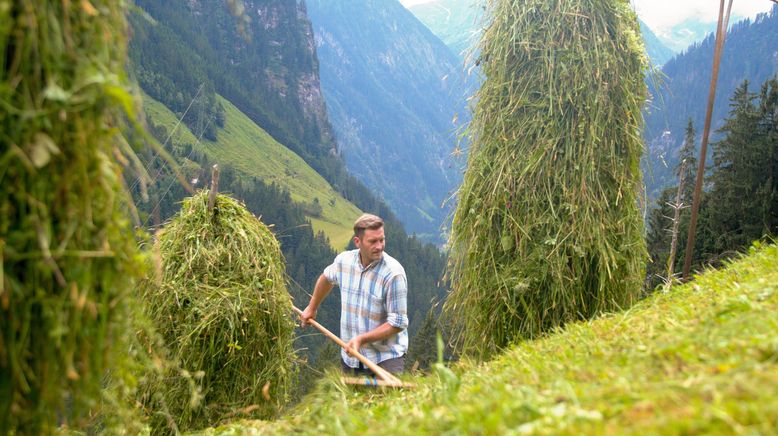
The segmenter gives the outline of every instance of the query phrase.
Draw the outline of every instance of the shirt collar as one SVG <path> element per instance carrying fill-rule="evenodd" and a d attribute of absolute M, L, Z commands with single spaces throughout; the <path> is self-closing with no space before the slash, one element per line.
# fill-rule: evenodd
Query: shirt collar
<path fill-rule="evenodd" d="M 381 258 L 372 262 L 366 266 L 362 265 L 359 253 L 359 249 L 357 249 L 355 253 L 355 261 L 359 269 L 364 272 L 372 269 L 384 261 L 384 257 L 385 253 L 382 252 Z"/>

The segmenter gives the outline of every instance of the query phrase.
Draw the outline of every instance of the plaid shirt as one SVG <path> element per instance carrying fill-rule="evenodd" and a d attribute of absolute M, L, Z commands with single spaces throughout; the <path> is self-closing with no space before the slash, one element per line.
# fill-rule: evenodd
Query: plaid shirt
<path fill-rule="evenodd" d="M 359 249 L 339 253 L 331 265 L 326 268 L 323 274 L 331 284 L 339 286 L 341 293 L 342 310 L 341 315 L 341 339 L 347 342 L 358 335 L 369 332 L 386 322 L 403 330 L 388 339 L 363 345 L 360 352 L 372 362 L 379 363 L 385 360 L 402 356 L 406 353 L 408 346 L 407 281 L 404 269 L 399 262 L 384 252 L 381 259 L 363 267 L 359 258 Z M 360 364 L 357 359 L 348 355 L 345 350 L 341 350 L 342 359 L 349 367 L 356 368 Z"/>

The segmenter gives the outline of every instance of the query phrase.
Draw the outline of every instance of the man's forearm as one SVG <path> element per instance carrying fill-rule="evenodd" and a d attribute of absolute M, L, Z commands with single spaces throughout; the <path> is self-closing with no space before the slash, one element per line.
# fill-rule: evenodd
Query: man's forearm
<path fill-rule="evenodd" d="M 301 326 L 308 324 L 308 321 L 315 318 L 318 309 L 324 299 L 332 289 L 333 286 L 322 273 L 318 279 L 315 285 L 313 294 L 309 303 L 300 316 Z"/>
<path fill-rule="evenodd" d="M 376 328 L 368 332 L 351 339 L 347 344 L 347 348 L 359 351 L 362 346 L 366 344 L 387 339 L 397 334 L 403 330 L 393 326 L 387 322 L 385 322 Z"/>
<path fill-rule="evenodd" d="M 368 332 L 361 335 L 362 343 L 365 344 L 379 341 L 387 339 L 401 332 L 402 329 L 393 326 L 387 322 L 385 322 L 376 328 Z"/>
<path fill-rule="evenodd" d="M 333 286 L 327 279 L 324 275 L 320 275 L 315 285 L 313 294 L 310 301 L 308 306 L 314 310 L 318 309 L 324 299 L 329 293 L 332 290 Z"/>

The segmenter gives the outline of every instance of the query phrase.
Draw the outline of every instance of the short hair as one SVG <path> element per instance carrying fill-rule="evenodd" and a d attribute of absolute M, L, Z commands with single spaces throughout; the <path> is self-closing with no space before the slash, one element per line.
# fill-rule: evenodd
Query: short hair
<path fill-rule="evenodd" d="M 355 221 L 353 229 L 356 237 L 362 238 L 366 229 L 375 230 L 382 228 L 384 225 L 384 221 L 379 217 L 375 215 L 364 213 Z"/>

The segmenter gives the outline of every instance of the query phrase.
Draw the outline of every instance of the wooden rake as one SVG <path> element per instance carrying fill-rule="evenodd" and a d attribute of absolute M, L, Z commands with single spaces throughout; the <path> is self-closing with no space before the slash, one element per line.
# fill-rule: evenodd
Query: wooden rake
<path fill-rule="evenodd" d="M 414 386 L 412 384 L 404 383 L 399 379 L 367 358 L 356 350 L 348 348 L 347 344 L 337 336 L 320 324 L 314 320 L 309 320 L 310 324 L 349 353 L 355 357 L 374 373 L 379 378 L 366 376 L 364 378 L 360 377 L 341 377 L 346 384 L 369 386 L 386 387 L 397 388 L 409 388 Z M 296 307 L 292 305 L 294 312 L 298 315 L 302 315 L 302 311 Z"/>

